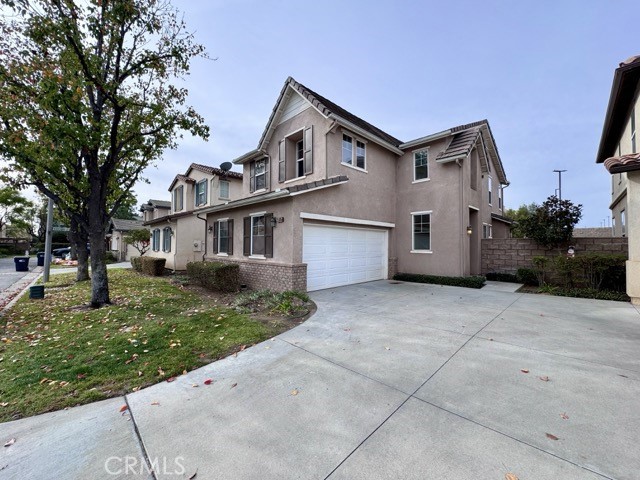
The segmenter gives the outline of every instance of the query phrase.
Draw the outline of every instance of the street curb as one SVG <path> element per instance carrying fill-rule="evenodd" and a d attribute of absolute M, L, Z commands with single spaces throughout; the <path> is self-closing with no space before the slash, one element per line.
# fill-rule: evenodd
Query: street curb
<path fill-rule="evenodd" d="M 35 267 L 34 271 L 31 272 L 23 278 L 18 281 L 20 281 L 29 276 L 35 274 L 31 282 L 21 290 L 14 294 L 12 299 L 0 310 L 0 318 L 4 316 L 6 312 L 16 304 L 23 296 L 27 292 L 31 286 L 34 286 L 39 279 L 43 275 L 42 267 Z M 42 270 L 35 271 L 40 268 Z"/>

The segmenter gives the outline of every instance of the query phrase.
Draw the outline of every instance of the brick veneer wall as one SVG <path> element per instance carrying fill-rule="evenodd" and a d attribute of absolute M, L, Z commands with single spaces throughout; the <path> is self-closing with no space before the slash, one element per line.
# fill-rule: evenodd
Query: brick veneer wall
<path fill-rule="evenodd" d="M 296 290 L 306 292 L 307 288 L 307 264 L 284 264 L 266 261 L 257 260 L 249 261 L 250 260 L 226 259 L 217 257 L 215 258 L 207 258 L 206 261 L 212 261 L 224 263 L 234 263 L 239 264 L 240 283 L 246 285 L 255 290 L 266 289 L 277 291 Z"/>
<path fill-rule="evenodd" d="M 508 238 L 506 239 L 482 239 L 481 244 L 481 264 L 482 274 L 493 272 L 502 272 L 515 273 L 518 268 L 532 268 L 532 257 L 539 256 L 554 257 L 560 254 L 566 254 L 567 248 L 547 250 L 537 245 L 533 239 Z M 572 244 L 575 248 L 576 255 L 583 253 L 624 254 L 628 255 L 628 239 L 624 237 L 611 237 L 607 238 L 574 238 Z"/>

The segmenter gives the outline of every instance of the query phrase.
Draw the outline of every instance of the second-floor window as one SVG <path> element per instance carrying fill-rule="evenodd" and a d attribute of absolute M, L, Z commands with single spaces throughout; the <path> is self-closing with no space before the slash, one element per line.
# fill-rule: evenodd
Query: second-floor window
<path fill-rule="evenodd" d="M 269 171 L 269 162 L 267 157 L 251 162 L 250 167 L 250 192 L 256 192 L 262 190 L 268 189 Z"/>
<path fill-rule="evenodd" d="M 498 191 L 498 201 L 499 199 L 498 205 L 499 209 L 502 209 L 503 207 L 503 190 L 502 186 L 499 186 Z"/>
<path fill-rule="evenodd" d="M 181 211 L 183 208 L 183 195 L 184 187 L 180 186 L 175 189 L 174 188 L 173 196 L 174 212 Z"/>
<path fill-rule="evenodd" d="M 637 153 L 636 136 L 635 112 L 635 106 L 632 110 L 631 115 L 631 146 L 632 152 L 630 153 Z"/>
<path fill-rule="evenodd" d="M 626 236 L 626 211 L 624 210 L 623 209 L 620 213 L 620 221 L 622 236 Z"/>
<path fill-rule="evenodd" d="M 359 140 L 355 139 L 351 136 L 343 133 L 342 148 L 342 163 L 347 165 L 354 166 L 361 169 L 366 169 L 366 144 Z"/>
<path fill-rule="evenodd" d="M 313 173 L 313 126 L 308 126 L 301 129 L 290 134 L 279 142 L 278 159 L 278 182 L 284 182 L 305 176 Z"/>
<path fill-rule="evenodd" d="M 421 150 L 423 151 L 414 152 L 414 181 L 425 180 L 429 178 L 428 161 L 428 150 Z"/>
<path fill-rule="evenodd" d="M 219 198 L 222 199 L 229 199 L 230 197 L 230 185 L 229 181 L 225 180 L 220 180 L 219 183 Z"/>
<path fill-rule="evenodd" d="M 489 175 L 488 180 L 488 203 L 491 207 L 492 203 L 492 179 Z"/>
<path fill-rule="evenodd" d="M 199 206 L 207 204 L 207 187 L 208 183 L 206 179 L 203 179 L 196 184 L 195 191 L 195 206 Z"/>

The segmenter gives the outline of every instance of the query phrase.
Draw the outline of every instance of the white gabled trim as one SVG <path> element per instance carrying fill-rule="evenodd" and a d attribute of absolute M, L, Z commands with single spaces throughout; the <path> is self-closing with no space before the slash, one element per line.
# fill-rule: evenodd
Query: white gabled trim
<path fill-rule="evenodd" d="M 292 178 L 283 182 L 285 184 L 286 184 L 301 180 L 306 178 L 306 175 L 303 175 L 303 176 Z"/>
<path fill-rule="evenodd" d="M 326 188 L 327 188 L 347 183 L 347 181 L 340 181 L 342 182 L 337 182 L 326 185 L 321 186 L 319 187 L 315 187 L 311 189 L 302 190 L 290 193 L 289 196 L 291 197 L 303 194 L 310 193 Z"/>
<path fill-rule="evenodd" d="M 472 209 L 476 211 L 479 211 L 479 208 L 471 205 L 468 205 L 468 208 Z"/>
<path fill-rule="evenodd" d="M 431 214 L 434 212 L 431 210 L 427 211 L 421 211 L 411 212 L 411 215 L 427 214 Z"/>
<path fill-rule="evenodd" d="M 250 217 L 259 216 L 265 215 L 267 213 L 266 211 L 262 211 L 260 212 L 250 213 L 249 215 Z"/>
<path fill-rule="evenodd" d="M 398 155 L 402 155 L 405 153 L 394 145 L 385 141 L 380 138 L 369 133 L 352 123 L 333 113 L 329 115 L 330 119 L 337 121 L 338 124 L 350 130 L 356 134 L 374 142 L 380 145 L 394 153 Z"/>
<path fill-rule="evenodd" d="M 401 144 L 399 148 L 403 149 L 407 149 L 421 144 L 430 142 L 444 138 L 451 134 L 451 130 L 446 130 L 441 132 L 433 134 L 423 137 Z"/>
<path fill-rule="evenodd" d="M 224 217 L 226 218 L 219 218 L 215 220 L 217 222 L 221 222 L 230 220 L 229 219 L 229 217 Z"/>
<path fill-rule="evenodd" d="M 300 218 L 305 219 L 325 221 L 340 223 L 344 223 L 360 225 L 378 226 L 379 227 L 395 228 L 395 224 L 393 223 L 370 220 L 359 219 L 344 217 L 340 217 L 329 215 L 300 212 Z"/>

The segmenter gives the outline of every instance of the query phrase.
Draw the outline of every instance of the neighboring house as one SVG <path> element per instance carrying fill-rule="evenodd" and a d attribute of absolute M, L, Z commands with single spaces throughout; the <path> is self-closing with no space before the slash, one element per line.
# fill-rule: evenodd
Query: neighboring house
<path fill-rule="evenodd" d="M 151 248 L 147 255 L 166 258 L 166 267 L 174 270 L 185 270 L 187 262 L 203 260 L 205 250 L 205 240 L 208 228 L 205 217 L 197 215 L 202 210 L 215 205 L 222 205 L 240 197 L 242 190 L 242 174 L 230 171 L 226 172 L 218 168 L 192 163 L 184 174 L 177 174 L 169 187 L 171 202 L 152 200 L 142 207 L 145 214 L 144 225 L 151 230 Z"/>
<path fill-rule="evenodd" d="M 139 256 L 140 254 L 138 250 L 131 245 L 127 245 L 123 238 L 133 230 L 137 230 L 145 228 L 142 220 L 134 220 L 118 219 L 114 218 L 111 221 L 107 236 L 109 249 L 116 257 L 117 261 L 129 261 L 132 256 Z"/>
<path fill-rule="evenodd" d="M 397 139 L 289 78 L 283 88 L 256 149 L 235 160 L 244 170 L 241 199 L 203 208 L 199 216 L 206 217 L 207 233 L 204 256 L 206 260 L 240 263 L 241 281 L 255 288 L 314 290 L 392 277 L 397 272 L 459 276 L 480 273 L 480 239 L 498 236 L 507 237 L 510 222 L 502 216 L 504 205 L 503 188 L 508 182 L 490 127 L 486 120 L 459 126 L 407 142 Z"/>
<path fill-rule="evenodd" d="M 633 303 L 640 304 L 640 147 L 637 132 L 640 121 L 640 56 L 635 56 L 621 63 L 615 71 L 612 88 L 606 114 L 596 162 L 603 163 L 612 175 L 612 201 L 611 205 L 614 235 L 629 236 L 629 260 L 626 265 L 627 285 L 627 292 Z"/>

